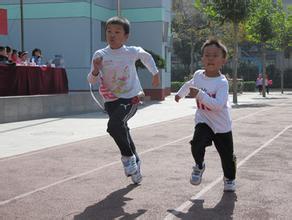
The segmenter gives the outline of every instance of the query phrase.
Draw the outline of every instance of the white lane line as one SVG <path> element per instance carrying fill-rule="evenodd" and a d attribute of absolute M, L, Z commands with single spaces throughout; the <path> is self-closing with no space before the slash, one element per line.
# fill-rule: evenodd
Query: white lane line
<path fill-rule="evenodd" d="M 106 137 L 110 135 L 106 133 L 104 134 L 99 135 L 92 137 L 87 138 L 84 140 L 84 139 L 73 141 L 75 142 L 69 142 L 63 143 L 48 147 L 42 148 L 44 149 L 39 149 L 33 150 L 29 152 L 25 152 L 17 155 L 14 155 L 6 157 L 0 157 L 0 162 L 5 162 L 11 160 L 18 159 L 42 153 L 48 152 L 53 150 L 57 150 L 65 148 L 70 147 L 72 143 L 78 143 L 78 142 L 82 143 L 83 141 L 92 139 L 97 138 Z M 173 119 L 171 119 L 166 121 L 156 122 L 151 124 L 139 126 L 140 127 L 134 127 L 130 130 L 142 129 L 146 127 L 149 128 L 166 123 L 173 122 L 179 120 L 192 115 L 188 115 Z"/>
<path fill-rule="evenodd" d="M 34 150 L 29 152 L 23 153 L 20 154 L 7 157 L 0 158 L 0 162 L 5 162 L 11 160 L 18 159 L 29 156 L 42 153 L 51 151 L 53 150 L 66 148 L 72 144 L 72 142 L 68 142 L 62 144 L 48 147 L 41 149 Z M 188 115 L 177 118 L 171 119 L 166 121 L 156 122 L 148 125 L 144 125 L 139 127 L 135 127 L 130 130 L 142 129 L 146 127 L 154 127 L 158 125 L 171 122 L 176 122 L 174 121 L 180 120 L 186 117 L 190 116 L 191 115 Z M 269 111 L 276 107 L 270 107 L 272 108 L 262 110 L 249 114 L 238 119 L 233 120 L 234 122 L 240 120 L 250 117 L 254 115 L 265 111 Z M 110 136 L 107 134 L 103 134 L 97 136 L 88 138 L 87 140 L 99 137 L 101 137 Z M 73 142 L 76 143 L 84 141 L 85 140 L 78 140 L 76 141 Z"/>
<path fill-rule="evenodd" d="M 16 200 L 24 198 L 33 194 L 37 192 L 42 191 L 49 188 L 77 178 L 79 178 L 92 173 L 116 164 L 120 163 L 120 161 L 116 161 L 102 166 L 73 176 L 57 181 L 53 183 L 36 189 L 26 193 L 21 194 L 12 198 L 6 200 L 0 201 L 0 206 L 4 205 Z M 140 153 L 141 155 L 149 152 L 154 151 L 163 147 L 177 143 L 186 139 L 188 139 L 192 137 L 194 135 L 189 135 L 174 141 L 152 148 L 149 149 Z M 238 121 L 247 118 L 248 116 L 252 116 L 256 114 L 268 110 L 261 110 L 242 117 L 235 120 L 233 121 Z"/>
<path fill-rule="evenodd" d="M 110 163 L 94 169 L 81 173 L 77 175 L 72 176 L 42 187 L 36 189 L 26 193 L 24 193 L 9 199 L 1 201 L 0 204 L 0 206 L 4 205 L 16 200 L 21 199 L 28 196 L 40 191 L 44 190 L 62 183 L 75 179 L 79 178 L 92 173 L 108 167 L 116 164 L 120 163 L 120 161 L 117 161 Z M 155 147 L 142 152 L 142 153 L 139 154 L 144 154 L 149 152 L 154 151 L 158 149 L 181 141 L 187 138 L 189 138 L 192 136 L 187 136 L 171 142 Z"/>
<path fill-rule="evenodd" d="M 166 220 L 170 220 L 174 218 L 175 216 L 179 214 L 185 210 L 189 208 L 193 205 L 193 201 L 198 199 L 215 186 L 220 182 L 222 181 L 223 176 L 220 176 L 212 182 L 205 187 L 195 195 L 181 205 L 177 208 L 176 208 L 163 219 Z M 241 167 L 241 166 L 260 151 L 271 144 L 272 142 L 284 133 L 289 129 L 292 128 L 292 125 L 290 125 L 286 127 L 276 135 L 254 151 L 238 163 L 237 168 Z"/>
<path fill-rule="evenodd" d="M 262 112 L 269 111 L 277 107 L 272 107 L 268 109 L 259 110 L 261 111 L 254 112 L 245 116 L 243 116 L 237 119 L 233 120 L 234 122 L 237 121 L 242 120 L 257 114 Z"/>

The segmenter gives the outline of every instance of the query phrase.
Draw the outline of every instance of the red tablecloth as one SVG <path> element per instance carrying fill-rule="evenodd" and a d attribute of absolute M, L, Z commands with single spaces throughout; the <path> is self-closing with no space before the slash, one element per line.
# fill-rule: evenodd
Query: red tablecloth
<path fill-rule="evenodd" d="M 30 95 L 45 94 L 68 93 L 68 81 L 65 69 L 63 68 L 40 67 L 34 66 L 8 66 L 0 65 L 0 96 Z"/>

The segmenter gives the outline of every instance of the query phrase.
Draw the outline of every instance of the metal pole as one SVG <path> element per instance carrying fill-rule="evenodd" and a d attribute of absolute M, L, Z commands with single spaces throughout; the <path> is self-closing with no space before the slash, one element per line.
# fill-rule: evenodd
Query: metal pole
<path fill-rule="evenodd" d="M 21 31 L 21 51 L 24 51 L 24 28 L 23 13 L 23 0 L 20 0 L 20 15 Z"/>
<path fill-rule="evenodd" d="M 93 21 L 92 20 L 92 0 L 90 0 L 90 53 L 92 56 L 93 52 L 93 41 L 92 37 L 93 39 L 92 33 L 93 35 L 92 25 Z"/>
<path fill-rule="evenodd" d="M 121 11 L 120 0 L 117 0 L 117 16 L 121 16 Z"/>

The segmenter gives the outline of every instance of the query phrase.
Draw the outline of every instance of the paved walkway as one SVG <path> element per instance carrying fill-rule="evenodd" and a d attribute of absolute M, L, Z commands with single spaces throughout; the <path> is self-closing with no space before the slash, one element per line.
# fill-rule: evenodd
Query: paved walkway
<path fill-rule="evenodd" d="M 107 134 L 106 131 L 107 116 L 100 112 L 94 113 L 53 118 L 0 124 L 0 137 L 1 141 L 0 150 L 0 158 L 10 157 L 39 150 L 46 148 L 100 136 Z M 171 120 L 189 115 L 193 115 L 195 111 L 195 103 L 194 99 L 182 99 L 178 105 L 174 100 L 174 96 L 172 95 L 167 97 L 164 101 L 159 102 L 149 101 L 140 106 L 140 108 L 137 113 L 129 122 L 130 129 L 159 122 Z M 255 105 L 263 103 L 267 103 L 271 100 L 281 97 L 289 95 L 289 92 L 283 95 L 279 92 L 272 92 L 265 98 L 261 97 L 258 93 L 249 93 L 239 94 L 238 99 L 238 105 Z M 230 96 L 230 100 L 232 101 L 232 96 Z"/>

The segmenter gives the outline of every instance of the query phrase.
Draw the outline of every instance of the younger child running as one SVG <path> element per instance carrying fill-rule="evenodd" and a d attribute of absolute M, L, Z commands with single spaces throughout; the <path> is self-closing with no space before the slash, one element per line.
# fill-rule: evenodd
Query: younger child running
<path fill-rule="evenodd" d="M 112 17 L 106 22 L 105 29 L 108 46 L 102 49 L 97 50 L 94 54 L 92 60 L 91 70 L 87 78 L 90 84 L 94 84 L 99 82 L 99 91 L 105 102 L 105 109 L 109 116 L 107 131 L 112 137 L 118 146 L 121 153 L 121 158 L 126 176 L 131 176 L 133 183 L 137 184 L 142 181 L 142 176 L 140 170 L 141 161 L 136 151 L 136 148 L 129 132 L 127 121 L 136 113 L 139 102 L 139 97 L 143 92 L 135 67 L 135 62 L 140 59 L 142 62 L 152 74 L 152 85 L 156 87 L 160 82 L 158 71 L 152 56 L 140 47 L 123 45 L 129 37 L 130 23 L 126 18 L 120 17 Z"/>
<path fill-rule="evenodd" d="M 193 157 L 195 162 L 190 180 L 191 184 L 198 185 L 201 183 L 202 175 L 205 169 L 205 164 L 204 159 L 206 147 L 212 145 L 212 140 L 220 156 L 224 175 L 224 191 L 235 191 L 236 158 L 233 151 L 233 142 L 231 126 L 230 107 L 228 99 L 228 82 L 225 76 L 221 74 L 220 70 L 227 60 L 227 49 L 218 39 L 210 39 L 205 42 L 201 48 L 202 56 L 202 61 L 204 68 L 195 72 L 193 78 L 182 86 L 175 97 L 175 101 L 177 102 L 188 94 L 191 89 L 197 101 L 197 110 L 195 116 L 195 129 L 193 137 L 190 143 Z"/>

